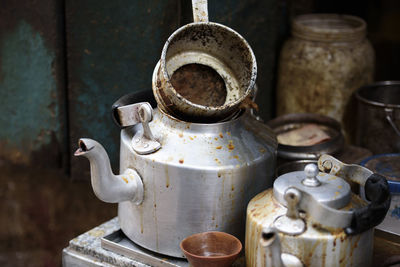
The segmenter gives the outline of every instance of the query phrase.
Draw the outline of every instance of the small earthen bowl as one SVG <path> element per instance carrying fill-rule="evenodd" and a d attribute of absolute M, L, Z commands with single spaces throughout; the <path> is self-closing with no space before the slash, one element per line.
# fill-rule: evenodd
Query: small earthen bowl
<path fill-rule="evenodd" d="M 180 244 L 181 249 L 190 263 L 194 267 L 226 267 L 231 266 L 238 256 L 242 248 L 241 242 L 235 237 L 227 233 L 221 232 L 204 232 L 202 233 L 194 234 L 184 239 Z"/>

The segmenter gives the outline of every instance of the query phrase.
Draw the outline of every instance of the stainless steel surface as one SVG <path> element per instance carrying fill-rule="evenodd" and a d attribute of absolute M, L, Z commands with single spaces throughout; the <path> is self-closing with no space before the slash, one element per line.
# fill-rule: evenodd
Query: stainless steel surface
<path fill-rule="evenodd" d="M 154 70 L 153 77 L 153 91 L 160 108 L 177 117 L 182 119 L 202 121 L 217 121 L 226 117 L 237 110 L 240 104 L 251 92 L 255 84 L 257 69 L 256 60 L 254 54 L 249 45 L 243 37 L 229 27 L 217 23 L 209 22 L 204 22 L 207 16 L 202 15 L 206 8 L 206 1 L 193 1 L 193 9 L 195 22 L 186 25 L 178 29 L 169 37 L 164 46 L 162 52 L 160 62 Z M 213 68 L 225 82 L 227 96 L 224 104 L 217 106 L 211 106 L 196 104 L 185 98 L 176 91 L 171 82 L 172 74 L 181 67 L 193 63 L 207 66 Z"/>
<path fill-rule="evenodd" d="M 193 18 L 194 22 L 208 22 L 208 13 L 207 0 L 192 0 L 192 2 Z"/>
<path fill-rule="evenodd" d="M 357 121 L 356 142 L 357 144 L 370 150 L 375 154 L 394 153 L 400 152 L 400 81 L 383 81 L 363 86 L 354 93 L 358 101 L 357 105 L 358 107 Z"/>
<path fill-rule="evenodd" d="M 300 260 L 296 257 L 290 254 L 285 253 L 281 253 L 281 247 L 278 233 L 272 228 L 263 229 L 260 241 L 260 244 L 263 249 L 262 254 L 259 258 L 261 262 L 257 262 L 257 267 L 302 267 L 303 265 Z"/>
<path fill-rule="evenodd" d="M 135 125 L 142 122 L 142 120 L 139 114 L 139 109 L 144 105 L 152 106 L 149 103 L 145 102 L 139 102 L 141 103 L 136 103 L 117 107 L 118 116 L 120 124 L 120 126 L 125 127 Z M 151 121 L 152 117 L 150 117 Z"/>
<path fill-rule="evenodd" d="M 305 171 L 298 171 L 285 174 L 280 176 L 275 180 L 273 189 L 269 189 L 259 194 L 250 201 L 247 210 L 246 237 L 246 266 L 256 266 L 260 259 L 260 252 L 263 248 L 259 241 L 263 229 L 274 226 L 281 240 L 282 252 L 291 254 L 299 259 L 307 267 L 332 266 L 370 266 L 373 246 L 373 229 L 369 228 L 358 234 L 350 235 L 344 230 L 351 225 L 355 211 L 367 205 L 359 196 L 352 194 L 348 183 L 340 177 L 325 173 L 319 173 L 315 166 L 308 165 Z M 320 158 L 319 163 L 320 169 L 336 174 L 344 174 L 349 181 L 363 181 L 366 173 L 363 167 L 343 164 L 331 156 L 325 155 Z M 320 182 L 319 186 L 307 186 L 301 181 L 317 177 Z M 306 223 L 303 227 L 296 222 Z M 354 177 L 358 175 L 363 177 Z"/>
<path fill-rule="evenodd" d="M 389 123 L 392 127 L 393 129 L 400 138 L 400 131 L 398 127 L 395 123 L 395 119 L 394 118 L 395 114 L 394 109 L 390 108 L 385 108 L 386 116 L 386 118 Z"/>
<path fill-rule="evenodd" d="M 274 197 L 281 203 L 286 206 L 287 206 L 284 196 L 287 189 L 292 187 L 300 190 L 302 194 L 307 193 L 318 202 L 332 208 L 339 209 L 345 206 L 349 203 L 351 196 L 351 192 L 350 185 L 346 181 L 339 177 L 319 172 L 318 179 L 321 183 L 320 186 L 314 187 L 307 186 L 302 182 L 306 177 L 304 171 L 297 171 L 295 172 L 287 173 L 277 178 L 274 183 Z"/>
<path fill-rule="evenodd" d="M 320 173 L 316 164 L 309 164 L 305 166 L 304 171 L 306 178 L 302 180 L 302 183 L 307 186 L 312 187 L 316 187 L 321 185 L 321 182 L 318 180 L 317 175 Z"/>
<path fill-rule="evenodd" d="M 247 112 L 236 119 L 227 122 L 210 124 L 199 124 L 180 121 L 155 109 L 153 119 L 149 124 L 154 136 L 162 145 L 162 149 L 152 154 L 142 155 L 135 153 L 131 146 L 132 137 L 143 128 L 140 124 L 121 131 L 121 156 L 120 169 L 134 168 L 142 177 L 145 191 L 143 203 L 138 206 L 130 202 L 119 202 L 119 216 L 122 230 L 133 241 L 146 248 L 160 253 L 177 257 L 184 257 L 178 245 L 185 237 L 196 233 L 215 230 L 230 233 L 243 240 L 245 225 L 244 211 L 249 200 L 260 191 L 271 186 L 274 172 L 276 141 L 269 128 L 253 119 Z"/>
<path fill-rule="evenodd" d="M 287 206 L 287 211 L 285 215 L 282 215 L 276 218 L 273 224 L 276 229 L 280 232 L 293 235 L 297 235 L 302 233 L 305 231 L 306 225 L 302 218 L 301 218 L 299 213 L 298 206 L 301 198 L 301 194 L 296 188 L 290 188 L 285 191 L 284 198 L 286 200 Z"/>
<path fill-rule="evenodd" d="M 366 168 L 359 165 L 353 164 L 346 164 L 329 155 L 322 155 L 318 161 L 318 166 L 321 171 L 336 176 L 344 178 L 346 180 L 357 183 L 361 186 L 364 186 L 367 178 L 373 174 L 373 172 Z"/>
<path fill-rule="evenodd" d="M 262 254 L 258 259 L 257 266 L 264 266 L 285 267 L 282 261 L 281 254 L 281 250 L 278 233 L 272 228 L 265 228 L 262 232 L 260 240 L 260 244 L 263 249 L 261 252 Z"/>
<path fill-rule="evenodd" d="M 167 257 L 164 255 L 157 254 L 151 251 L 145 249 L 137 245 L 126 237 L 121 230 L 119 230 L 112 233 L 101 238 L 101 248 L 105 249 L 121 255 L 127 257 L 134 259 L 143 263 L 151 266 L 182 267 L 189 267 L 188 261 L 184 259 L 175 258 L 171 257 Z"/>
<path fill-rule="evenodd" d="M 125 168 L 121 175 L 114 175 L 111 168 L 109 158 L 103 146 L 94 140 L 86 138 L 81 138 L 79 141 L 79 149 L 75 152 L 74 156 L 83 156 L 89 159 L 91 168 L 91 182 L 94 193 L 102 201 L 110 203 L 118 203 L 124 201 L 128 201 L 136 205 L 140 204 L 142 201 L 144 192 L 142 180 L 136 171 L 130 168 Z"/>
<path fill-rule="evenodd" d="M 195 233 L 215 230 L 230 233 L 243 240 L 245 225 L 244 211 L 249 200 L 262 190 L 271 186 L 273 180 L 277 142 L 274 135 L 268 127 L 252 118 L 248 113 L 243 113 L 237 118 L 226 122 L 209 124 L 190 123 L 178 120 L 156 109 L 152 120 L 148 125 L 154 137 L 163 147 L 157 151 L 146 155 L 137 153 L 132 147 L 132 142 L 139 131 L 143 131 L 143 123 L 121 130 L 120 170 L 124 174 L 114 175 L 111 170 L 107 154 L 101 145 L 90 139 L 81 139 L 80 155 L 88 157 L 91 163 L 93 189 L 99 198 L 108 202 L 119 202 L 119 218 L 122 230 L 131 240 L 146 248 L 159 253 L 177 257 L 184 257 L 178 245 L 185 237 Z M 139 181 L 144 183 L 139 186 Z"/>
<path fill-rule="evenodd" d="M 141 154 L 147 154 L 152 153 L 156 151 L 161 148 L 161 144 L 154 138 L 152 133 L 149 127 L 149 123 L 153 117 L 153 109 L 149 103 L 142 104 L 138 109 L 131 112 L 137 112 L 139 117 L 142 124 L 142 130 L 137 132 L 132 140 L 132 147 L 136 153 Z"/>
<path fill-rule="evenodd" d="M 371 266 L 371 262 L 373 249 L 373 228 L 358 235 L 350 236 L 345 233 L 342 228 L 330 228 L 325 225 L 332 218 L 324 217 L 320 222 L 314 222 L 306 212 L 305 220 L 307 225 L 306 229 L 301 235 L 292 235 L 279 233 L 282 253 L 287 253 L 296 256 L 306 267 L 314 267 L 329 266 L 333 267 L 350 266 Z M 257 262 L 260 256 L 260 252 L 263 248 L 259 245 L 259 241 L 263 228 L 273 226 L 275 218 L 286 214 L 287 209 L 273 197 L 273 190 L 269 189 L 261 193 L 251 200 L 248 206 L 247 212 L 246 233 L 246 266 L 249 267 L 257 266 Z M 353 197 L 351 201 L 344 209 L 338 211 L 343 212 L 352 208 L 358 208 L 363 205 L 359 198 Z"/>

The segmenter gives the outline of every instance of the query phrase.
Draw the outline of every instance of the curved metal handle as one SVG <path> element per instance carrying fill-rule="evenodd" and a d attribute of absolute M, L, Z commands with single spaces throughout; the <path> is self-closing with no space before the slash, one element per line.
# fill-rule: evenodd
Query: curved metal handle
<path fill-rule="evenodd" d="M 128 111 L 130 110 L 123 107 L 128 106 L 137 103 L 142 102 L 146 102 L 150 103 L 151 106 L 155 108 L 157 105 L 157 103 L 151 90 L 147 90 L 143 91 L 127 94 L 118 99 L 112 106 L 112 116 L 115 123 L 118 127 L 123 128 L 133 125 L 128 121 L 123 121 L 120 115 L 121 115 L 121 111 Z"/>
<path fill-rule="evenodd" d="M 150 90 L 137 93 L 129 94 L 122 97 L 113 104 L 112 109 L 113 118 L 116 124 L 121 128 L 132 126 L 141 123 L 143 129 L 138 131 L 133 138 L 131 144 L 133 149 L 139 154 L 147 154 L 152 153 L 160 149 L 161 145 L 154 137 L 149 126 L 149 122 L 152 120 L 153 114 L 153 110 L 150 103 L 146 102 L 134 103 L 138 100 L 146 101 L 148 99 L 152 102 L 156 102 L 150 96 L 152 92 Z"/>
<path fill-rule="evenodd" d="M 322 155 L 318 161 L 319 169 L 322 171 L 357 183 L 364 187 L 365 197 L 370 203 L 366 206 L 352 211 L 353 214 L 350 223 L 345 228 L 346 234 L 351 235 L 358 234 L 376 226 L 383 221 L 390 206 L 391 198 L 389 187 L 386 178 L 373 172 L 362 166 L 356 165 L 345 164 L 329 155 Z"/>
<path fill-rule="evenodd" d="M 386 116 L 386 118 L 389 123 L 392 127 L 398 136 L 400 136 L 400 131 L 398 127 L 396 125 L 393 119 L 393 116 L 394 110 L 389 108 L 385 108 Z"/>
<path fill-rule="evenodd" d="M 207 0 L 192 0 L 192 2 L 193 18 L 194 22 L 208 22 L 208 9 Z"/>
<path fill-rule="evenodd" d="M 149 154 L 154 152 L 160 149 L 161 145 L 154 137 L 149 126 L 149 122 L 152 120 L 153 114 L 153 110 L 149 103 L 145 102 L 145 103 L 132 104 L 131 106 L 137 105 L 131 108 L 132 109 L 131 113 L 131 117 L 138 117 L 139 122 L 141 122 L 143 129 L 138 131 L 134 136 L 131 143 L 133 149 L 139 154 Z"/>

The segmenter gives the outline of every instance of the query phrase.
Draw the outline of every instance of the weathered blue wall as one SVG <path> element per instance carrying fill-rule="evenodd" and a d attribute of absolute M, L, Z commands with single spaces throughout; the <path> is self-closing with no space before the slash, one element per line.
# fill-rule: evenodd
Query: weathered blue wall
<path fill-rule="evenodd" d="M 64 58 L 62 40 L 63 30 L 60 14 L 60 2 L 47 0 L 39 1 L 7 1 L 2 1 L 0 12 L 0 108 L 0 158 L 17 163 L 28 164 L 40 164 L 55 168 L 66 167 L 67 155 L 65 108 L 65 86 L 63 62 Z"/>
<path fill-rule="evenodd" d="M 147 1 L 133 0 L 67 0 L 25 0 L 17 1 L 5 0 L 0 11 L 0 24 L 0 99 L 4 116 L 0 116 L 0 158 L 29 165 L 37 162 L 52 167 L 70 169 L 73 177 L 88 177 L 89 168 L 87 161 L 72 157 L 79 137 L 91 137 L 101 142 L 109 152 L 114 169 L 118 170 L 119 148 L 119 129 L 111 122 L 110 109 L 113 102 L 126 93 L 151 89 L 151 76 L 154 67 L 160 57 L 162 47 L 170 34 L 180 26 L 192 21 L 191 0 L 151 0 Z M 220 1 L 209 1 L 210 20 L 225 24 L 241 33 L 249 42 L 257 56 L 260 92 L 258 99 L 264 119 L 271 117 L 273 79 L 277 34 L 279 27 L 279 0 L 255 1 L 224 0 Z"/>

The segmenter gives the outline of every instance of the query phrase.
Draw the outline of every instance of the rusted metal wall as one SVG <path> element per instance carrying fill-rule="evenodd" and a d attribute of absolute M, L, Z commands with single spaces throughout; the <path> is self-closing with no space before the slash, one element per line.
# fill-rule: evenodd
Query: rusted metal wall
<path fill-rule="evenodd" d="M 0 16 L 0 110 L 0 159 L 22 164 L 41 165 L 56 168 L 66 166 L 67 155 L 65 105 L 65 87 L 64 70 L 63 29 L 62 2 L 55 0 L 23 0 L 19 1 L 5 0 L 1 2 Z"/>

